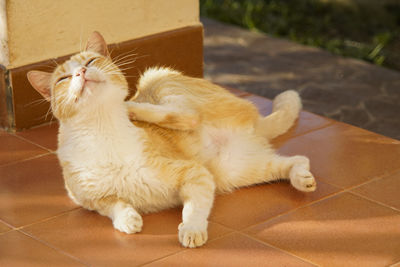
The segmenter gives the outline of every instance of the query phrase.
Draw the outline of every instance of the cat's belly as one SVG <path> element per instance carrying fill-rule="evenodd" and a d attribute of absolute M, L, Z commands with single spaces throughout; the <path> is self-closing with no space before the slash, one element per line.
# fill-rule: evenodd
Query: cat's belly
<path fill-rule="evenodd" d="M 234 129 L 229 129 L 210 127 L 203 127 L 201 135 L 201 140 L 202 146 L 200 154 L 202 159 L 206 162 L 214 159 L 223 157 L 227 157 L 231 154 L 229 150 L 233 148 L 235 143 L 242 138 L 238 138 L 244 134 Z"/>
<path fill-rule="evenodd" d="M 204 128 L 202 134 L 203 149 L 200 154 L 203 162 L 208 169 L 213 175 L 217 186 L 217 190 L 224 191 L 230 190 L 230 185 L 233 185 L 235 181 L 249 175 L 248 169 L 253 162 L 264 157 L 269 153 L 269 146 L 266 140 L 255 135 L 251 131 L 251 129 L 210 128 Z"/>

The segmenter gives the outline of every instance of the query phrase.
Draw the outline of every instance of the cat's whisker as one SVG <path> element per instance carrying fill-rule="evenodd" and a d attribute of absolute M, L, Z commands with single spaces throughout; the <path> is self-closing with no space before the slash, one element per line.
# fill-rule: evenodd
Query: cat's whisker
<path fill-rule="evenodd" d="M 51 60 L 55 65 L 55 67 L 58 67 L 59 65 L 56 61 L 56 60 L 52 58 Z"/>
<path fill-rule="evenodd" d="M 134 53 L 126 52 L 128 53 L 124 53 L 117 56 L 113 58 L 113 60 L 114 62 L 122 59 L 126 57 L 136 56 L 137 54 L 138 53 Z"/>
<path fill-rule="evenodd" d="M 112 53 L 115 51 L 116 47 L 115 45 L 110 51 L 109 49 L 109 53 L 108 53 L 111 59 L 112 59 Z"/>
<path fill-rule="evenodd" d="M 47 117 L 49 113 L 51 110 L 51 106 L 50 106 L 47 111 L 46 113 L 45 120 L 47 120 Z"/>
<path fill-rule="evenodd" d="M 136 68 L 137 70 L 137 66 L 132 66 L 130 67 L 126 67 L 122 69 L 119 70 L 124 71 L 125 71 L 129 70 L 134 69 Z"/>
<path fill-rule="evenodd" d="M 58 66 L 56 62 L 53 62 L 52 58 L 51 60 L 48 64 L 44 64 L 46 63 L 36 65 L 36 66 L 41 68 L 42 69 L 46 68 L 47 69 L 50 71 L 53 71 L 56 66 Z M 56 65 L 50 65 L 50 63 L 54 63 Z"/>
<path fill-rule="evenodd" d="M 137 66 L 135 65 L 126 65 L 128 66 L 124 66 L 117 68 L 120 70 L 124 70 L 128 69 L 137 68 Z"/>
<path fill-rule="evenodd" d="M 128 56 L 136 56 L 137 54 L 138 53 L 133 53 L 134 50 L 133 50 L 126 52 L 119 55 L 111 59 L 114 61 L 114 62 L 119 60 L 123 57 Z"/>
<path fill-rule="evenodd" d="M 130 55 L 128 56 L 127 56 L 118 60 L 114 60 L 113 62 L 115 65 L 119 65 L 120 63 L 124 63 L 124 62 L 132 60 L 136 60 L 137 58 L 137 56 L 135 55 Z"/>
<path fill-rule="evenodd" d="M 24 105 L 24 107 L 36 106 L 47 102 L 47 100 L 45 99 L 38 99 L 36 100 L 35 100 L 31 102 Z"/>
<path fill-rule="evenodd" d="M 114 69 L 118 69 L 111 63 L 104 63 L 98 67 L 100 68 L 99 69 L 103 70 Z"/>
<path fill-rule="evenodd" d="M 130 61 L 126 62 L 116 65 L 117 66 L 120 68 L 122 66 L 128 65 L 133 63 L 137 61 L 135 60 Z"/>
<path fill-rule="evenodd" d="M 80 54 L 83 50 L 82 49 L 82 42 L 83 28 L 81 24 L 80 36 L 79 47 Z"/>
<path fill-rule="evenodd" d="M 149 55 L 140 55 L 142 56 L 131 55 L 136 57 L 132 58 L 123 58 L 126 59 L 128 61 L 132 60 L 130 61 L 134 62 L 138 60 L 139 59 L 140 59 L 144 57 L 146 57 Z M 121 58 L 121 60 L 114 61 L 114 64 L 118 66 L 122 63 L 125 63 L 125 60 L 124 62 Z"/>

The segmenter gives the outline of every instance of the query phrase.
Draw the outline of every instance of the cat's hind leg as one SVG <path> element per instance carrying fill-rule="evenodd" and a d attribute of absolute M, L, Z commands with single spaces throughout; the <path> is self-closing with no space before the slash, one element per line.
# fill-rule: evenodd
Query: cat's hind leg
<path fill-rule="evenodd" d="M 263 180 L 265 182 L 270 182 L 276 180 L 289 180 L 292 186 L 296 188 L 297 190 L 305 192 L 311 192 L 316 190 L 316 182 L 314 177 L 310 171 L 310 166 L 309 159 L 304 156 L 297 156 L 287 157 L 274 154 L 267 162 L 267 163 Z"/>
<path fill-rule="evenodd" d="M 292 186 L 300 191 L 307 192 L 311 192 L 316 190 L 316 181 L 310 171 L 309 159 L 304 156 L 296 156 L 288 157 L 277 155 L 271 150 L 261 147 L 248 151 L 243 146 L 241 151 L 235 151 L 235 156 L 224 160 L 214 161 L 215 164 L 213 170 L 217 169 L 216 173 L 220 173 L 216 176 L 217 187 L 219 191 L 230 191 L 235 188 L 248 186 L 280 180 L 289 180 Z M 249 149 L 250 145 L 246 148 Z"/>
<path fill-rule="evenodd" d="M 309 159 L 304 156 L 294 156 L 285 158 L 293 162 L 289 172 L 289 177 L 291 185 L 300 191 L 307 192 L 311 192 L 316 190 L 316 182 L 314 177 L 310 171 L 310 166 Z"/>
<path fill-rule="evenodd" d="M 287 157 L 278 155 L 274 155 L 267 163 L 267 165 L 265 177 L 265 181 L 272 181 L 277 180 L 288 179 L 293 187 L 300 191 L 307 192 L 311 192 L 316 190 L 316 182 L 314 177 L 310 171 L 310 166 L 309 159 L 304 156 L 297 156 Z"/>

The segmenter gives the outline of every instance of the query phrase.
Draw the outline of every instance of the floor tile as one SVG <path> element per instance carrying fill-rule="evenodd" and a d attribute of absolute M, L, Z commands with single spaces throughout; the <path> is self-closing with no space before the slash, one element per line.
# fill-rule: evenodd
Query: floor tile
<path fill-rule="evenodd" d="M 224 225 L 234 229 L 241 229 L 259 223 L 290 210 L 317 200 L 330 195 L 339 191 L 339 189 L 323 182 L 318 182 L 317 191 L 310 193 L 306 193 L 298 191 L 292 187 L 289 183 L 280 182 L 271 184 L 259 185 L 248 188 L 239 189 L 235 192 L 217 197 L 210 217 L 210 220 Z"/>
<path fill-rule="evenodd" d="M 295 122 L 294 126 L 290 128 L 287 132 L 271 140 L 272 145 L 277 148 L 277 144 L 282 144 L 288 140 L 296 136 L 328 126 L 335 122 L 331 120 L 306 111 L 301 111 L 299 115 L 299 119 Z"/>
<path fill-rule="evenodd" d="M 8 231 L 12 229 L 4 223 L 0 221 L 0 234 Z"/>
<path fill-rule="evenodd" d="M 54 122 L 53 123 L 26 130 L 19 132 L 16 133 L 16 135 L 24 138 L 41 146 L 54 151 L 57 150 L 57 141 L 58 127 L 58 123 Z"/>
<path fill-rule="evenodd" d="M 400 210 L 400 198 L 399 194 L 400 184 L 400 171 L 393 174 L 378 180 L 373 181 L 351 191 L 355 193 L 373 200 L 375 200 L 394 208 Z"/>
<path fill-rule="evenodd" d="M 17 231 L 13 231 L 11 232 L 0 235 L 0 266 L 41 266 L 85 266 L 74 259 L 55 250 Z"/>
<path fill-rule="evenodd" d="M 239 233 L 234 233 L 217 240 L 211 242 L 204 247 L 196 249 L 188 250 L 173 255 L 152 263 L 145 266 L 232 266 L 304 266 L 315 266 L 300 259 L 258 242 Z"/>
<path fill-rule="evenodd" d="M 15 227 L 22 226 L 46 218 L 53 216 L 76 207 L 68 197 L 65 189 L 60 167 L 57 159 L 54 154 L 50 154 L 30 160 L 0 167 L 0 219 Z"/>
<path fill-rule="evenodd" d="M 21 139 L 13 135 L 0 130 L 0 166 L 33 157 L 42 154 L 50 153 L 48 151 L 28 142 Z"/>
<path fill-rule="evenodd" d="M 309 157 L 311 162 L 311 169 L 314 174 L 329 183 L 346 188 L 352 186 L 368 181 L 370 179 L 389 174 L 400 168 L 400 141 L 384 137 L 365 130 L 341 123 L 336 123 L 332 125 L 291 139 L 284 143 L 278 145 L 278 153 L 285 155 L 305 155 Z"/>
<path fill-rule="evenodd" d="M 286 133 L 272 140 L 273 144 L 281 143 L 295 136 L 300 135 L 305 133 L 328 125 L 333 123 L 333 121 L 329 119 L 316 115 L 306 111 L 301 111 L 299 115 L 299 119 L 295 123 Z M 272 110 L 272 101 L 263 97 L 255 95 L 251 95 L 242 97 L 252 102 L 256 105 L 259 110 L 260 114 L 265 116 L 271 114 Z"/>
<path fill-rule="evenodd" d="M 251 228 L 246 231 L 256 238 L 323 266 L 387 266 L 400 260 L 400 213 L 396 211 L 349 193 L 344 193 L 300 209 Z"/>
<path fill-rule="evenodd" d="M 160 258 L 184 249 L 179 243 L 177 234 L 177 230 L 181 215 L 178 209 L 170 210 L 155 214 L 144 216 L 144 227 L 141 233 L 129 235 L 120 232 L 114 229 L 110 219 L 93 212 L 80 209 L 80 210 L 69 212 L 63 215 L 44 222 L 29 226 L 23 230 L 45 241 L 92 265 L 99 266 L 133 266 L 140 265 L 155 259 Z M 209 240 L 231 231 L 215 223 L 210 223 L 209 228 Z"/>

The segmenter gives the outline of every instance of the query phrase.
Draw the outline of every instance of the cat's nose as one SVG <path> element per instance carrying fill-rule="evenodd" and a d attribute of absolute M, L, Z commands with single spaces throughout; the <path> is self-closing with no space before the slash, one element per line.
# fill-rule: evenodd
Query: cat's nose
<path fill-rule="evenodd" d="M 76 72 L 75 76 L 84 76 L 85 72 L 86 72 L 86 68 L 82 68 L 80 69 Z"/>

